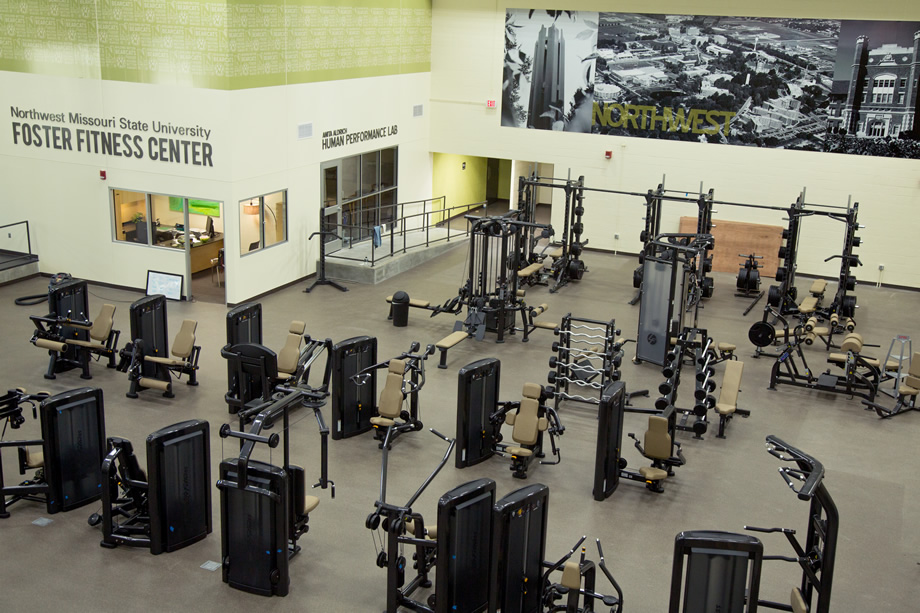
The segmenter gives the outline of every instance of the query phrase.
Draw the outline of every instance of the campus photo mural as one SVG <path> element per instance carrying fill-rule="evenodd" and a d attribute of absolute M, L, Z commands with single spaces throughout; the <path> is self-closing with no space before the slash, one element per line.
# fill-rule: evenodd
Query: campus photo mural
<path fill-rule="evenodd" d="M 920 158 L 920 94 L 920 22 L 867 21 L 635 14 L 557 10 L 511 9 L 506 12 L 501 126 L 905 158 Z"/>

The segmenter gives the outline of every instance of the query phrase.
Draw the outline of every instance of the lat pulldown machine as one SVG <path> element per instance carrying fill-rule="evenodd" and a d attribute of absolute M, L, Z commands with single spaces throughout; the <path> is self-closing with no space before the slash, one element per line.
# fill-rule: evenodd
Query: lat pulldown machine
<path fill-rule="evenodd" d="M 305 472 L 303 468 L 290 463 L 290 432 L 289 411 L 292 406 L 305 400 L 304 390 L 288 389 L 278 393 L 271 402 L 266 402 L 253 420 L 249 432 L 233 431 L 229 424 L 222 425 L 219 432 L 221 438 L 231 437 L 241 439 L 241 447 L 238 456 L 225 459 L 220 465 L 217 486 L 220 490 L 222 571 L 223 580 L 234 588 L 262 595 L 287 595 L 290 583 L 289 560 L 301 550 L 297 540 L 308 531 L 309 513 L 319 505 L 319 498 L 306 495 Z M 272 450 L 279 445 L 281 437 L 278 432 L 266 437 L 262 432 L 266 426 L 277 422 L 280 416 L 283 427 L 283 453 L 281 466 L 250 459 L 256 444 L 265 444 Z M 328 431 L 319 408 L 313 408 L 321 438 L 321 473 L 319 481 L 312 487 L 330 488 L 334 499 L 335 485 L 328 477 Z"/>

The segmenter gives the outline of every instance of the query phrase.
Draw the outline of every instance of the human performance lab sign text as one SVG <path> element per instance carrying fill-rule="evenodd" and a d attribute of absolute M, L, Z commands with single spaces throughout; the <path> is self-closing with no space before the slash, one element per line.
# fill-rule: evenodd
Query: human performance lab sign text
<path fill-rule="evenodd" d="M 213 167 L 213 150 L 210 140 L 211 130 L 200 125 L 189 126 L 154 120 L 119 117 L 99 117 L 71 111 L 57 112 L 11 106 L 11 135 L 13 146 L 106 155 L 126 158 L 143 159 L 181 165 Z"/>

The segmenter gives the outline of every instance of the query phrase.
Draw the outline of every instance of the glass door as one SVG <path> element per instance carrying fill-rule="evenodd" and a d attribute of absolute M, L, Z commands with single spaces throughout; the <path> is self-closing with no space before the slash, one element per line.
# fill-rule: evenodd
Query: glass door
<path fill-rule="evenodd" d="M 321 236 L 328 253 L 341 249 L 343 245 L 342 210 L 342 204 L 340 182 L 342 161 L 326 162 L 321 166 L 322 202 L 322 231 L 334 233 Z"/>

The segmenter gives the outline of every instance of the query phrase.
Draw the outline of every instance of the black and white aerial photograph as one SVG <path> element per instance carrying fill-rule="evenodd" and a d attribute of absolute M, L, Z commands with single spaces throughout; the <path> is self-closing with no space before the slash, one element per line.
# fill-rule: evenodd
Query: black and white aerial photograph
<path fill-rule="evenodd" d="M 502 126 L 512 127 L 907 158 L 920 158 L 917 79 L 920 74 L 920 23 L 611 13 L 511 9 L 506 12 L 503 81 Z"/>

